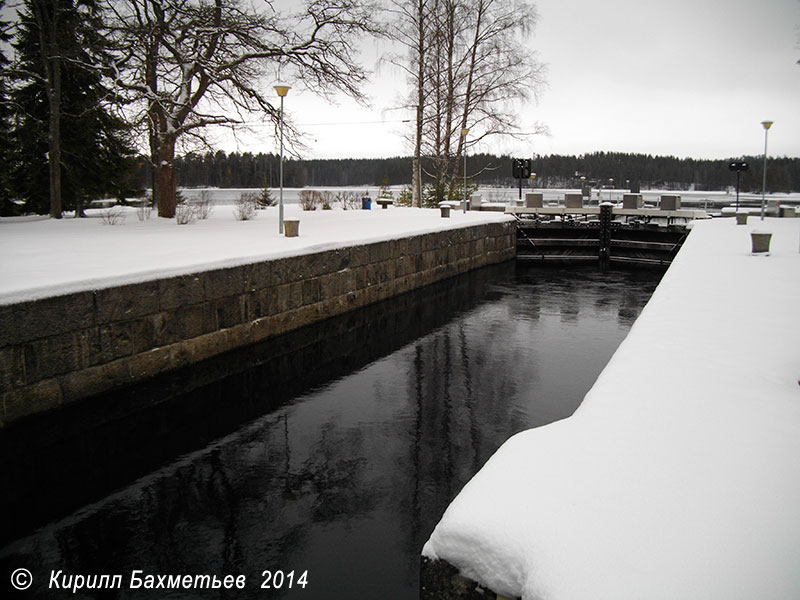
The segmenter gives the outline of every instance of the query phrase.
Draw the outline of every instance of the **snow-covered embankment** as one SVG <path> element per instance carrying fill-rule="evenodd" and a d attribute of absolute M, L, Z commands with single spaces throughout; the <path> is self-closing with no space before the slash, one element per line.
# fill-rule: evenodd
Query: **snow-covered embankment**
<path fill-rule="evenodd" d="M 741 227 L 727 219 L 699 222 L 629 334 L 573 417 L 538 429 L 526 431 L 508 440 L 451 504 L 422 552 L 426 557 L 442 559 L 459 568 L 462 574 L 503 595 L 534 599 L 787 599 L 800 597 L 800 219 L 770 219 Z M 750 254 L 750 230 L 772 230 L 771 254 Z"/>

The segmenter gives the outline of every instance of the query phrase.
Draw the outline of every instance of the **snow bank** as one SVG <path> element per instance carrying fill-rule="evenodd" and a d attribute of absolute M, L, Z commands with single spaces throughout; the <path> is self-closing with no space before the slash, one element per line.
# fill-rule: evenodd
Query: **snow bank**
<path fill-rule="evenodd" d="M 552 599 L 800 599 L 800 219 L 770 219 L 756 224 L 773 232 L 770 256 L 751 255 L 749 233 L 755 226 L 737 226 L 732 219 L 699 222 L 633 328 L 572 418 L 518 434 L 506 442 L 451 504 L 422 551 L 425 556 L 448 560 L 467 576 L 504 595 Z"/>
<path fill-rule="evenodd" d="M 216 206 L 209 219 L 178 226 L 175 221 L 155 217 L 139 222 L 135 209 L 130 209 L 121 225 L 103 225 L 100 216 L 104 211 L 92 211 L 92 219 L 0 218 L 0 305 L 67 293 L 138 282 L 164 277 L 337 248 L 510 219 L 502 214 L 474 211 L 442 219 L 438 209 L 392 208 L 384 210 L 343 210 L 304 212 L 294 204 L 285 207 L 285 219 L 300 219 L 300 237 L 286 238 L 278 233 L 278 208 L 274 207 L 259 212 L 256 220 L 235 221 L 232 206 Z"/>

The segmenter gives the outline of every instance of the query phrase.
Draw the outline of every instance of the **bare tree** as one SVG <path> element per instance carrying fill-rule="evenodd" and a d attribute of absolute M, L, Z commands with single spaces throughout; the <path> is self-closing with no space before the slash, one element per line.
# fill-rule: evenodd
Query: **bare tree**
<path fill-rule="evenodd" d="M 110 32 L 116 43 L 118 57 L 115 67 L 118 85 L 127 91 L 136 110 L 131 119 L 148 133 L 155 178 L 155 191 L 159 217 L 174 217 L 176 180 L 173 165 L 177 140 L 186 135 L 202 139 L 205 127 L 216 125 L 232 126 L 244 122 L 247 114 L 258 111 L 277 124 L 280 111 L 268 99 L 271 93 L 262 87 L 265 75 L 281 69 L 311 90 L 326 95 L 341 91 L 362 100 L 361 86 L 368 74 L 356 63 L 353 45 L 356 36 L 381 33 L 373 20 L 374 9 L 364 0 L 308 0 L 301 11 L 292 15 L 280 15 L 269 1 L 263 13 L 238 0 L 108 0 L 116 17 Z M 289 124 L 289 136 L 295 132 Z"/>
<path fill-rule="evenodd" d="M 412 205 L 421 206 L 421 158 L 423 127 L 423 111 L 426 100 L 426 74 L 425 63 L 427 55 L 429 24 L 429 5 L 434 0 L 393 0 L 391 10 L 399 26 L 396 30 L 395 39 L 407 49 L 407 55 L 390 55 L 386 57 L 387 61 L 405 71 L 413 91 L 411 105 L 415 110 L 415 122 L 413 138 L 414 148 L 412 162 Z"/>
<path fill-rule="evenodd" d="M 415 156 L 426 156 L 428 162 L 426 171 L 433 181 L 433 198 L 437 201 L 453 195 L 466 144 L 473 146 L 490 136 L 518 134 L 520 130 L 519 103 L 536 97 L 544 83 L 545 69 L 525 43 L 532 33 L 537 17 L 534 5 L 526 0 L 397 0 L 395 10 L 403 35 L 399 38 L 409 51 L 404 65 L 419 109 L 415 134 Z M 468 138 L 461 135 L 464 128 L 471 130 Z M 393 64 L 403 63 L 392 57 Z M 545 130 L 537 125 L 537 132 Z"/>

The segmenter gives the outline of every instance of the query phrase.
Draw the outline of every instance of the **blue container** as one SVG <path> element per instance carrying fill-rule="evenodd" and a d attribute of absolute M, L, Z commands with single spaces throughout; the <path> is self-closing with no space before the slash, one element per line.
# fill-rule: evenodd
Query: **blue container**
<path fill-rule="evenodd" d="M 362 197 L 362 209 L 365 210 L 371 210 L 371 197 L 365 196 L 366 197 Z"/>

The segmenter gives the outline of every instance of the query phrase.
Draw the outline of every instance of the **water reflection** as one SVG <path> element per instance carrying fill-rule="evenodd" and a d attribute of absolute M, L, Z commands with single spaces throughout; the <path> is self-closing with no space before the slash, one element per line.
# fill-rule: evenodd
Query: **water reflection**
<path fill-rule="evenodd" d="M 33 423 L 42 450 L 26 463 L 43 473 L 67 472 L 55 483 L 32 474 L 8 508 L 28 525 L 58 515 L 59 506 L 98 500 L 6 547 L 0 554 L 3 576 L 22 565 L 33 571 L 36 582 L 46 581 L 51 568 L 69 573 L 197 573 L 247 575 L 246 590 L 138 593 L 115 590 L 104 597 L 151 597 L 324 598 L 345 597 L 416 598 L 419 550 L 451 499 L 505 439 L 516 432 L 571 415 L 625 334 L 657 282 L 659 273 L 596 272 L 590 269 L 514 268 L 508 266 L 474 273 L 264 345 L 211 362 L 118 400 L 113 413 L 88 431 L 68 421 L 72 435 L 56 435 L 50 423 Z M 306 589 L 262 591 L 260 575 L 266 569 L 309 571 Z M 25 432 L 3 437 L 2 456 L 21 448 Z M 50 504 L 32 506 L 25 500 L 44 492 L 51 483 Z M 80 472 L 83 492 L 71 491 L 68 480 Z M 57 446 L 63 462 L 42 471 Z M 32 597 L 49 597 L 42 583 L 31 588 Z M 190 394 L 175 396 L 181 385 L 193 388 Z M 141 393 L 148 394 L 148 407 L 141 409 Z"/>

